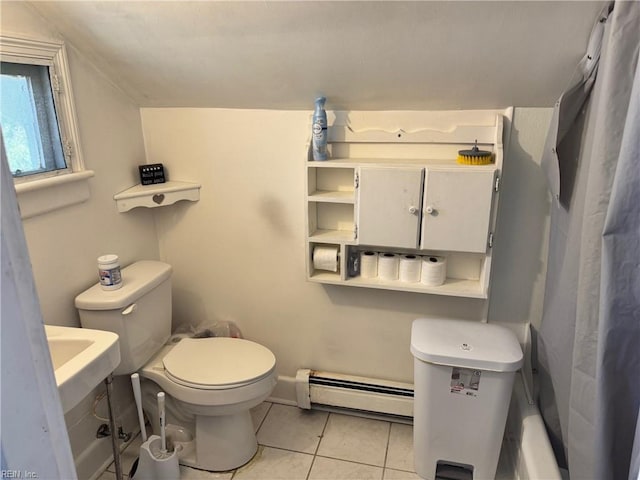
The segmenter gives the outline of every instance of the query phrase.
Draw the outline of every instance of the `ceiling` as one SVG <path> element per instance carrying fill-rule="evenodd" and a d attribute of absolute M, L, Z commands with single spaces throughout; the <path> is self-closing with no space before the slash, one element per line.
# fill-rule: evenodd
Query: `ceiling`
<path fill-rule="evenodd" d="M 575 66 L 584 53 L 593 22 L 602 2 L 454 1 L 406 2 L 378 1 L 219 2 L 209 1 L 34 1 L 30 5 L 140 106 L 290 109 L 312 109 L 314 97 L 321 93 L 327 96 L 329 109 L 360 110 L 422 110 L 500 108 L 507 106 L 550 107 L 571 78 Z"/>

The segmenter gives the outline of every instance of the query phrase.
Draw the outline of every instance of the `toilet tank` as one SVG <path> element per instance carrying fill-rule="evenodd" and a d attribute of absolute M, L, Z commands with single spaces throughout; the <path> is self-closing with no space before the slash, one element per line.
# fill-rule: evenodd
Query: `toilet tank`
<path fill-rule="evenodd" d="M 113 332 L 119 335 L 119 343 L 122 361 L 113 374 L 118 375 L 130 374 L 141 368 L 167 341 L 171 333 L 172 304 L 171 299 L 171 280 L 172 266 L 158 261 L 140 261 L 130 265 L 122 270 L 122 288 L 115 290 L 104 291 L 99 283 L 75 297 L 75 305 L 79 312 L 82 327 Z"/>

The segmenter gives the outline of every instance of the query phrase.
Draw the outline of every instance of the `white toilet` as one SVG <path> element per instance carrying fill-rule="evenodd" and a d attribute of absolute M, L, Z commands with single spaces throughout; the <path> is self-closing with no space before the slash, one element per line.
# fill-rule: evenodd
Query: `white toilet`
<path fill-rule="evenodd" d="M 143 379 L 143 397 L 153 398 L 160 389 L 167 394 L 167 419 L 181 435 L 178 454 L 180 463 L 209 471 L 222 471 L 234 469 L 248 462 L 257 450 L 257 442 L 249 410 L 263 401 L 270 395 L 277 382 L 275 357 L 271 351 L 255 342 L 233 338 L 186 338 L 167 344 L 171 331 L 171 265 L 156 261 L 139 261 L 122 270 L 123 286 L 117 290 L 105 291 L 97 284 L 76 297 L 75 304 L 83 327 L 116 332 L 119 336 L 121 362 L 114 375 L 127 375 L 138 371 Z"/>

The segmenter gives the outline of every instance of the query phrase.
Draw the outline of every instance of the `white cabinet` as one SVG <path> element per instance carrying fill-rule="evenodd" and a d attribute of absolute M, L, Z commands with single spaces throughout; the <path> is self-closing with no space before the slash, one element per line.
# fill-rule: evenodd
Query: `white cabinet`
<path fill-rule="evenodd" d="M 457 167 L 379 167 L 366 166 L 358 168 L 357 207 L 356 227 L 360 244 L 426 250 L 439 250 L 484 253 L 487 249 L 491 211 L 494 190 L 495 166 L 467 168 Z"/>
<path fill-rule="evenodd" d="M 485 253 L 488 247 L 490 224 L 495 188 L 496 166 L 484 167 L 475 166 L 470 168 L 450 167 L 426 168 L 422 209 L 422 223 L 420 241 L 420 248 L 424 250 L 441 250 L 463 252 Z"/>
<path fill-rule="evenodd" d="M 383 167 L 365 166 L 358 169 L 357 205 L 357 230 L 359 243 L 369 245 L 408 248 L 415 248 L 419 245 L 421 201 L 422 197 L 423 169 L 412 167 Z"/>
<path fill-rule="evenodd" d="M 499 193 L 498 187 L 503 165 L 503 120 L 511 118 L 512 108 L 504 111 L 444 112 L 433 112 L 434 124 L 408 133 L 403 130 L 386 131 L 377 129 L 356 131 L 349 125 L 334 125 L 329 128 L 330 160 L 312 162 L 310 154 L 306 163 L 307 181 L 306 201 L 307 221 L 306 247 L 307 280 L 320 283 L 487 299 L 489 290 L 492 254 L 492 240 L 496 222 Z M 442 285 L 432 286 L 416 282 L 361 277 L 355 265 L 364 251 L 420 256 L 441 256 L 447 258 L 446 279 Z M 457 150 L 470 148 L 476 140 L 481 148 L 493 152 L 493 164 L 482 166 L 457 165 Z M 314 262 L 314 251 L 329 256 L 329 263 Z M 443 129 L 441 123 L 455 123 Z"/>

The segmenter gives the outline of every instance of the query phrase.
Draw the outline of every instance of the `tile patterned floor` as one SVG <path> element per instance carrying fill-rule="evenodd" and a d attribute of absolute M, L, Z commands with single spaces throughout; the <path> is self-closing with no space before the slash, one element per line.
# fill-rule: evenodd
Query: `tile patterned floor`
<path fill-rule="evenodd" d="M 420 479 L 413 471 L 412 426 L 334 413 L 302 410 L 296 407 L 265 402 L 251 411 L 259 445 L 258 453 L 248 464 L 234 471 L 221 473 L 212 473 L 181 466 L 181 479 L 234 480 L 355 480 L 398 480 Z M 121 459 L 124 474 L 128 473 L 133 462 L 137 456 L 141 442 L 139 435 L 124 452 Z M 115 480 L 115 469 L 113 463 L 98 480 Z"/>
<path fill-rule="evenodd" d="M 419 480 L 413 468 L 413 427 L 409 425 L 313 410 L 309 411 L 290 406 L 265 402 L 251 411 L 259 445 L 258 454 L 246 465 L 232 472 L 213 473 L 181 466 L 181 479 L 234 480 Z M 127 474 L 138 453 L 141 440 L 139 435 L 122 455 L 123 472 Z M 98 480 L 115 480 L 113 463 Z"/>

